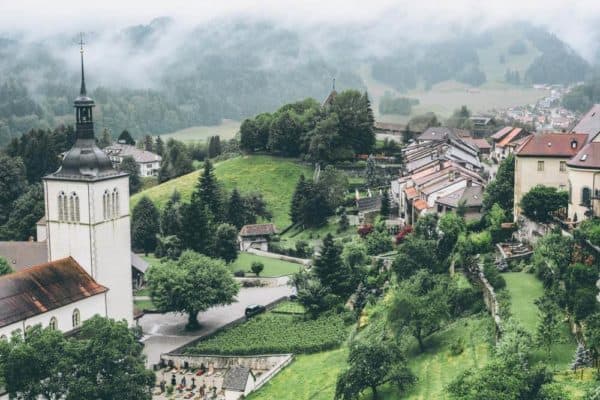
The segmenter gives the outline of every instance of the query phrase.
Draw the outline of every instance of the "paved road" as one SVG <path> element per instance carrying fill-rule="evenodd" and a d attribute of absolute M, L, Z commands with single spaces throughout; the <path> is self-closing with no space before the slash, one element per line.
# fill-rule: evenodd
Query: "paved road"
<path fill-rule="evenodd" d="M 259 304 L 264 305 L 283 297 L 292 294 L 292 288 L 286 285 L 274 287 L 248 288 L 242 288 L 237 298 L 237 302 L 227 306 L 213 308 L 199 314 L 198 318 L 201 325 L 201 329 L 191 332 L 186 331 L 187 316 L 175 313 L 159 314 L 146 314 L 138 321 L 144 332 L 143 341 L 145 345 L 144 353 L 147 357 L 147 365 L 150 366 L 159 362 L 161 354 L 171 351 L 191 341 L 204 334 L 212 332 L 243 315 L 246 307 L 251 304 Z"/>

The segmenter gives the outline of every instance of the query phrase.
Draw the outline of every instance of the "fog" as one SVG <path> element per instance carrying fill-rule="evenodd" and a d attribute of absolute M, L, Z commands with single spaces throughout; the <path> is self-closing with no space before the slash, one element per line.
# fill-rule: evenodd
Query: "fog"
<path fill-rule="evenodd" d="M 271 21 L 279 27 L 299 32 L 310 48 L 327 54 L 333 43 L 353 38 L 359 45 L 353 49 L 357 56 L 382 56 L 399 44 L 410 42 L 431 42 L 470 32 L 479 32 L 511 22 L 524 21 L 544 27 L 566 42 L 590 62 L 596 59 L 600 40 L 600 2 L 591 0 L 577 1 L 553 0 L 502 1 L 458 0 L 451 1 L 431 0 L 408 1 L 374 0 L 369 1 L 343 0 L 308 1 L 258 0 L 194 1 L 172 0 L 165 2 L 102 0 L 104 1 L 58 0 L 50 2 L 27 0 L 0 0 L 0 36 L 18 39 L 25 47 L 27 43 L 40 42 L 56 57 L 64 61 L 72 72 L 76 71 L 78 60 L 74 53 L 78 32 L 86 32 L 89 62 L 96 67 L 95 82 L 116 84 L 123 83 L 135 87 L 150 87 L 157 78 L 157 66 L 172 63 L 176 51 L 189 45 L 190 35 L 199 25 L 217 27 L 231 20 L 254 21 Z M 159 32 L 143 49 L 135 48 L 123 38 L 121 33 L 126 27 L 149 24 L 153 19 L 164 16 L 173 17 L 173 22 Z"/>

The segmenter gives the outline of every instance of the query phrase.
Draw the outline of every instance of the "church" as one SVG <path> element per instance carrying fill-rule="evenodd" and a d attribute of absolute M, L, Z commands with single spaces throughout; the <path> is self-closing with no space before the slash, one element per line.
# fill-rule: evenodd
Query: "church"
<path fill-rule="evenodd" d="M 87 96 L 86 90 L 82 47 L 81 54 L 81 92 L 74 102 L 76 122 L 76 140 L 73 146 L 65 155 L 59 169 L 43 178 L 45 209 L 47 262 L 20 268 L 16 272 L 0 277 L 0 339 L 7 339 L 16 331 L 24 332 L 27 328 L 38 324 L 65 332 L 76 330 L 83 322 L 96 314 L 133 324 L 129 198 L 129 176 L 125 173 L 114 169 L 108 157 L 95 143 L 93 116 L 94 100 Z"/>

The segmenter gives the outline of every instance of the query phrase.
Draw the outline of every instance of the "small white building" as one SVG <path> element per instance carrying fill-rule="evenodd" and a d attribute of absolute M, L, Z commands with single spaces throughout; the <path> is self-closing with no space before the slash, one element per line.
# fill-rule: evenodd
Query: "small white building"
<path fill-rule="evenodd" d="M 157 176 L 160 169 L 162 158 L 161 156 L 152 152 L 135 147 L 135 146 L 122 143 L 116 143 L 103 149 L 108 156 L 112 163 L 114 168 L 118 168 L 125 157 L 132 157 L 138 166 L 140 176 L 143 177 Z"/>
<path fill-rule="evenodd" d="M 243 397 L 245 398 L 250 392 L 252 392 L 255 386 L 256 379 L 250 368 L 240 365 L 229 368 L 226 373 L 223 380 L 222 389 L 224 392 L 224 396 L 225 400 L 237 400 Z"/>
<path fill-rule="evenodd" d="M 238 239 L 241 251 L 246 251 L 251 248 L 263 251 L 268 251 L 268 243 L 271 237 L 277 233 L 276 228 L 274 224 L 254 224 L 250 225 L 246 225 L 241 228 Z"/>

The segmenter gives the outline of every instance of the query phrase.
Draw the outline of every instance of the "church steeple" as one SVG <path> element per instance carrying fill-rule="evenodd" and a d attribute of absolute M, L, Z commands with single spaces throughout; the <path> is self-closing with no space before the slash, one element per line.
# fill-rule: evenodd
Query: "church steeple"
<path fill-rule="evenodd" d="M 84 71 L 84 49 L 83 34 L 80 41 L 81 73 L 81 79 L 80 94 L 75 100 L 74 105 L 76 112 L 76 137 L 79 139 L 94 139 L 93 115 L 92 110 L 95 105 L 93 99 L 87 96 Z"/>

